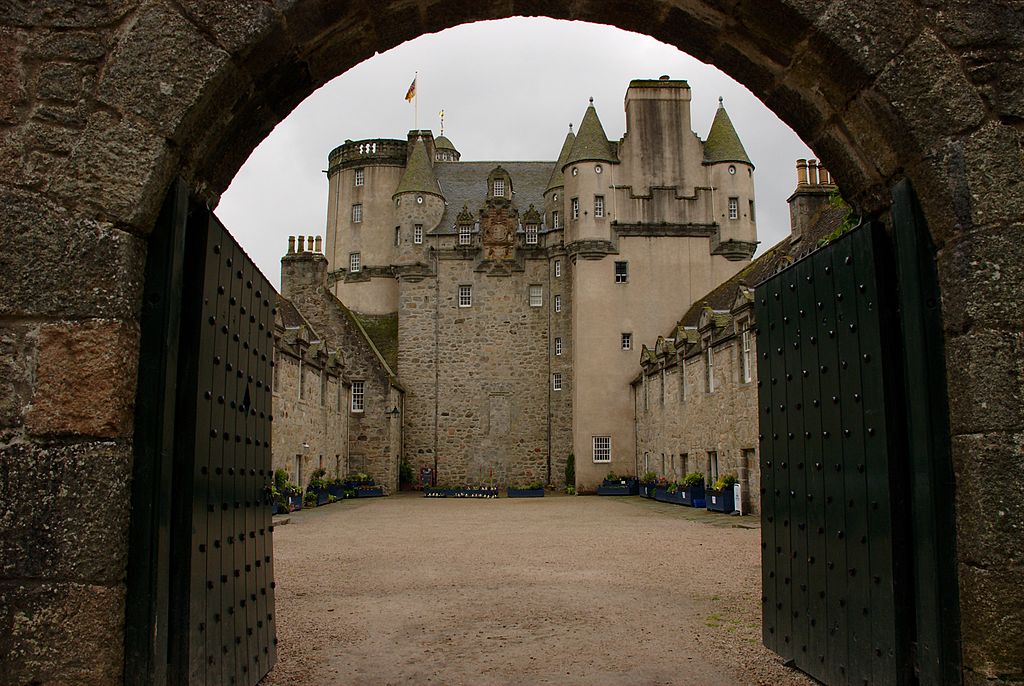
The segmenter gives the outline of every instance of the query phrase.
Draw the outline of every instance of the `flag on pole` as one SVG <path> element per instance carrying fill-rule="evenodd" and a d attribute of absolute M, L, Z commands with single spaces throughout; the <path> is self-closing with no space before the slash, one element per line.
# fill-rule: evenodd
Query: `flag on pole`
<path fill-rule="evenodd" d="M 414 76 L 414 78 L 407 91 L 405 98 L 406 102 L 411 102 L 416 95 L 416 89 L 417 77 Z"/>

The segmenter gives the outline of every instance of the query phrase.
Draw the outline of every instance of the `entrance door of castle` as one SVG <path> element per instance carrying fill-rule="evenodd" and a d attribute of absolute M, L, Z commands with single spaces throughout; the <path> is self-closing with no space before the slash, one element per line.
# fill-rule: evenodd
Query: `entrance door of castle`
<path fill-rule="evenodd" d="M 191 199 L 183 181 L 173 184 L 150 244 L 145 289 L 137 409 L 126 642 L 126 684 L 256 684 L 275 663 L 274 581 L 270 490 L 273 332 L 276 291 L 214 215 L 202 204 Z"/>
<path fill-rule="evenodd" d="M 825 684 L 959 684 L 959 648 L 950 463 L 940 320 L 935 274 L 927 272 L 927 233 L 908 184 L 895 188 L 891 230 L 870 221 L 765 281 L 756 290 L 762 517 L 763 640 L 766 646 Z"/>

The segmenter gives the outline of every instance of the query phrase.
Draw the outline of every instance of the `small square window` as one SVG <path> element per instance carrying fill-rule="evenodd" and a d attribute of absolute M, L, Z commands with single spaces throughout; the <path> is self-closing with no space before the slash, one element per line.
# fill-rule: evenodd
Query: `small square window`
<path fill-rule="evenodd" d="M 554 353 L 557 357 L 562 355 L 562 340 L 559 336 L 554 339 Z"/>
<path fill-rule="evenodd" d="M 468 225 L 460 225 L 459 230 L 459 238 L 458 243 L 463 246 L 471 244 L 472 234 L 472 228 Z"/>
<path fill-rule="evenodd" d="M 415 224 L 414 227 L 414 244 L 423 244 L 423 224 Z"/>
<path fill-rule="evenodd" d="M 529 303 L 531 307 L 541 307 L 543 303 L 542 286 L 540 285 L 529 285 Z"/>
<path fill-rule="evenodd" d="M 538 244 L 538 226 L 535 224 L 527 224 L 525 230 L 526 244 L 530 245 L 534 245 Z"/>
<path fill-rule="evenodd" d="M 561 264 L 560 260 L 554 260 L 554 276 L 557 278 L 561 276 Z"/>
<path fill-rule="evenodd" d="M 733 220 L 738 219 L 738 198 L 732 197 L 728 199 L 728 213 L 729 219 Z"/>
<path fill-rule="evenodd" d="M 359 252 L 350 253 L 350 258 L 349 271 L 352 273 L 357 273 L 361 271 L 361 256 Z"/>
<path fill-rule="evenodd" d="M 571 218 L 575 220 L 579 218 L 579 198 L 571 198 Z"/>
<path fill-rule="evenodd" d="M 615 282 L 620 284 L 628 282 L 628 262 L 624 261 L 615 261 Z"/>
<path fill-rule="evenodd" d="M 472 307 L 472 285 L 460 285 L 458 292 L 458 307 Z"/>
<path fill-rule="evenodd" d="M 552 390 L 557 391 L 562 391 L 562 375 L 559 371 L 552 374 Z"/>
<path fill-rule="evenodd" d="M 554 312 L 561 312 L 561 295 L 554 295 Z"/>
<path fill-rule="evenodd" d="M 365 178 L 364 169 L 358 168 L 354 170 L 354 186 L 359 187 L 364 186 Z"/>
<path fill-rule="evenodd" d="M 611 436 L 593 436 L 593 462 L 598 463 L 603 463 L 610 462 L 611 458 Z"/>
<path fill-rule="evenodd" d="M 353 224 L 354 223 L 361 223 L 363 214 L 362 213 L 362 204 L 353 204 L 351 214 Z"/>
<path fill-rule="evenodd" d="M 595 196 L 594 201 L 594 215 L 596 218 L 600 218 L 604 216 L 604 196 Z"/>
<path fill-rule="evenodd" d="M 632 349 L 632 332 L 622 332 L 621 335 L 621 349 L 624 351 L 628 351 Z"/>

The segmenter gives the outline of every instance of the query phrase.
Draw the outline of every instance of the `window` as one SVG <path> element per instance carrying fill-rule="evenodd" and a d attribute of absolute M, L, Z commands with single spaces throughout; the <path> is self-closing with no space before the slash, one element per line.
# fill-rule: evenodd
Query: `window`
<path fill-rule="evenodd" d="M 413 240 L 414 244 L 423 244 L 423 224 L 415 224 L 414 227 L 414 233 Z"/>
<path fill-rule="evenodd" d="M 664 368 L 660 371 L 660 404 L 663 405 L 665 404 L 665 400 L 666 372 Z M 663 471 L 664 474 L 664 468 Z"/>
<path fill-rule="evenodd" d="M 538 226 L 535 224 L 527 224 L 525 229 L 526 239 L 526 243 L 529 245 L 536 245 L 538 242 Z"/>
<path fill-rule="evenodd" d="M 615 261 L 615 283 L 628 283 L 628 262 L 624 261 Z"/>
<path fill-rule="evenodd" d="M 579 198 L 571 198 L 571 218 L 575 220 L 579 218 Z"/>
<path fill-rule="evenodd" d="M 718 479 L 719 475 L 719 467 L 717 451 L 708 451 L 707 468 L 707 472 L 709 477 L 707 482 L 709 487 L 713 485 Z"/>
<path fill-rule="evenodd" d="M 401 233 L 400 226 L 396 226 L 394 233 L 394 243 L 396 247 L 400 246 L 401 238 Z"/>
<path fill-rule="evenodd" d="M 560 260 L 554 260 L 554 276 L 557 278 L 561 276 L 561 264 Z"/>
<path fill-rule="evenodd" d="M 552 374 L 552 387 L 553 391 L 562 391 L 562 375 L 559 371 Z"/>
<path fill-rule="evenodd" d="M 631 332 L 623 332 L 621 335 L 621 349 L 624 351 L 628 351 L 632 349 L 632 336 Z"/>
<path fill-rule="evenodd" d="M 644 410 L 647 411 L 649 410 L 649 387 L 647 377 L 645 373 L 642 378 L 643 394 L 643 400 Z"/>
<path fill-rule="evenodd" d="M 458 307 L 471 307 L 472 303 L 472 285 L 460 285 L 458 291 Z"/>
<path fill-rule="evenodd" d="M 351 390 L 351 403 L 350 407 L 352 412 L 364 412 L 364 381 L 352 381 Z"/>
<path fill-rule="evenodd" d="M 554 295 L 554 312 L 561 312 L 561 295 Z"/>
<path fill-rule="evenodd" d="M 741 336 L 742 348 L 741 356 L 742 382 L 747 383 L 751 381 L 752 377 L 751 352 L 751 333 L 750 329 L 744 329 Z"/>
<path fill-rule="evenodd" d="M 714 383 L 714 357 L 710 342 L 709 340 L 706 355 L 706 364 L 707 386 L 707 390 L 709 393 L 714 392 L 715 388 Z"/>
<path fill-rule="evenodd" d="M 305 398 L 306 394 L 305 371 L 303 362 L 300 357 L 298 366 L 299 384 L 299 399 L 301 400 Z"/>
<path fill-rule="evenodd" d="M 594 215 L 597 219 L 604 216 L 604 196 L 594 196 Z"/>
<path fill-rule="evenodd" d="M 358 168 L 354 170 L 354 186 L 359 187 L 364 186 L 365 178 L 364 169 Z"/>
<path fill-rule="evenodd" d="M 493 183 L 493 195 L 496 197 L 505 197 L 505 183 L 504 179 L 495 179 Z"/>
<path fill-rule="evenodd" d="M 350 253 L 350 260 L 349 271 L 352 273 L 357 273 L 361 271 L 361 256 L 359 252 Z"/>
<path fill-rule="evenodd" d="M 685 401 L 686 397 L 686 392 L 687 390 L 685 361 L 682 355 L 680 355 L 678 363 L 679 377 L 680 401 Z"/>
<path fill-rule="evenodd" d="M 470 245 L 472 236 L 471 232 L 472 228 L 468 225 L 460 225 L 459 230 L 459 239 L 458 241 L 459 245 Z"/>
<path fill-rule="evenodd" d="M 593 436 L 593 462 L 610 462 L 611 456 L 611 436 Z"/>
<path fill-rule="evenodd" d="M 362 219 L 362 204 L 353 204 L 352 207 L 352 212 L 351 214 L 353 223 L 361 223 Z"/>
<path fill-rule="evenodd" d="M 738 219 L 738 198 L 732 197 L 728 199 L 728 213 L 729 219 L 733 220 Z"/>
<path fill-rule="evenodd" d="M 321 406 L 326 406 L 327 404 L 328 376 L 326 370 L 320 370 L 320 377 L 321 381 L 320 388 L 320 402 Z"/>
<path fill-rule="evenodd" d="M 529 285 L 529 305 L 532 307 L 541 307 L 543 303 L 542 289 L 542 285 Z"/>
<path fill-rule="evenodd" d="M 554 354 L 559 357 L 562 353 L 562 340 L 560 337 L 556 337 L 554 341 Z"/>
<path fill-rule="evenodd" d="M 560 229 L 560 216 L 558 211 L 552 211 L 552 226 L 554 230 Z"/>
<path fill-rule="evenodd" d="M 749 217 L 751 222 L 755 221 L 754 201 L 750 199 L 749 204 Z"/>

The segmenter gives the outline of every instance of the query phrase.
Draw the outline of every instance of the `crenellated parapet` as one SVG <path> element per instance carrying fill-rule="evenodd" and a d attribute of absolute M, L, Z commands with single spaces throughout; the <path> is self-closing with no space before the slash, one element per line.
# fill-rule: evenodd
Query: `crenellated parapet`
<path fill-rule="evenodd" d="M 404 166 L 407 159 L 408 143 L 404 140 L 378 138 L 355 141 L 349 140 L 329 153 L 329 159 L 328 176 L 339 170 L 356 167 L 377 165 Z"/>

